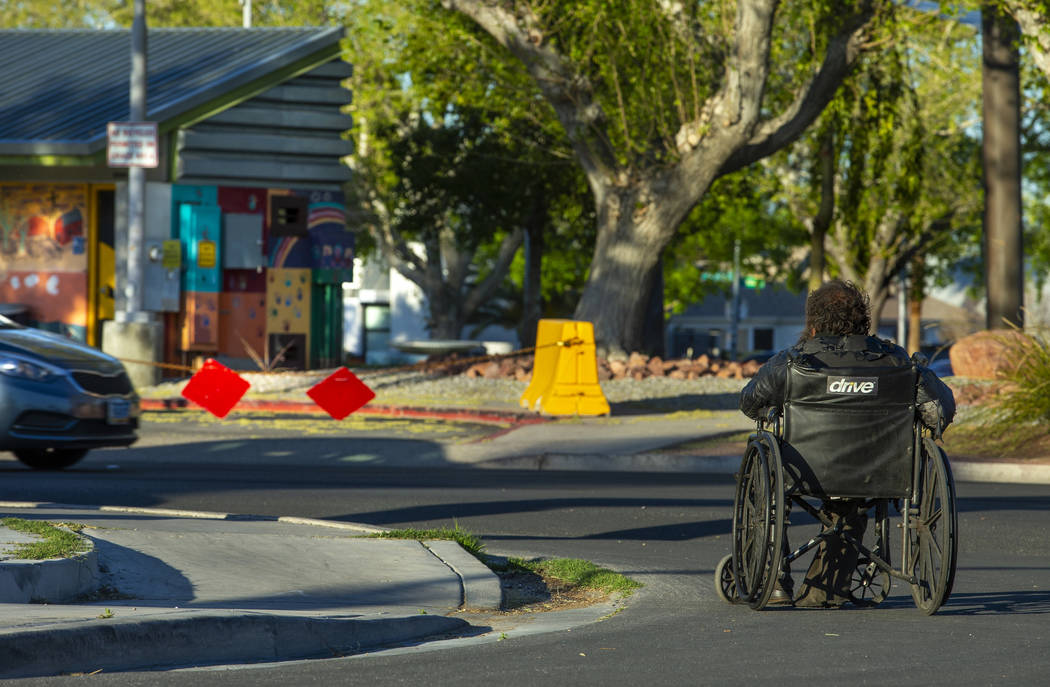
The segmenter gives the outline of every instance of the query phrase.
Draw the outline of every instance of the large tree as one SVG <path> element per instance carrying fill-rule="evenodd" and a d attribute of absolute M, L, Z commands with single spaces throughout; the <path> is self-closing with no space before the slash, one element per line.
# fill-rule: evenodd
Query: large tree
<path fill-rule="evenodd" d="M 660 256 L 680 224 L 719 176 L 736 171 L 794 141 L 820 114 L 864 48 L 864 32 L 880 11 L 892 11 L 893 5 L 872 0 L 782 4 L 772 0 L 745 0 L 704 3 L 639 0 L 611 3 L 600 0 L 565 2 L 550 1 L 442 0 L 444 6 L 471 18 L 522 63 L 556 113 L 595 197 L 597 237 L 587 283 L 574 316 L 594 322 L 598 340 L 613 353 L 638 348 L 646 308 Z"/>

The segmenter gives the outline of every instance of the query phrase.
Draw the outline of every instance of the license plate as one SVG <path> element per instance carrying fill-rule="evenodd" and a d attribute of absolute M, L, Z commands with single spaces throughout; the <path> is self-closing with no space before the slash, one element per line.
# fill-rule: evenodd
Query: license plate
<path fill-rule="evenodd" d="M 107 424 L 126 424 L 130 418 L 130 402 L 124 399 L 110 399 L 107 403 Z"/>

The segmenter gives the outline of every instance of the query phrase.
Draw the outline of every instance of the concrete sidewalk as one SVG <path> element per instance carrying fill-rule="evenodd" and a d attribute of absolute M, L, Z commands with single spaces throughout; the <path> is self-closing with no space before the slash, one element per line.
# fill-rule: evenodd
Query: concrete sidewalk
<path fill-rule="evenodd" d="M 497 576 L 456 543 L 361 538 L 377 528 L 352 524 L 289 518 L 263 518 L 144 509 L 62 507 L 51 504 L 0 503 L 2 516 L 79 523 L 94 550 L 73 558 L 49 561 L 0 560 L 0 677 L 30 676 L 188 664 L 266 661 L 348 654 L 437 635 L 479 632 L 466 621 L 451 614 L 460 609 L 497 609 L 502 595 Z M 0 526 L 0 552 L 33 538 Z"/>

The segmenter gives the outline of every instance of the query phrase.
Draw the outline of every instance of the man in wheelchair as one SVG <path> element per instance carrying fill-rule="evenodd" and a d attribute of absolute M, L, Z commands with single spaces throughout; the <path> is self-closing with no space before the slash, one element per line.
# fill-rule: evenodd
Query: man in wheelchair
<path fill-rule="evenodd" d="M 785 407 L 791 369 L 820 371 L 826 376 L 828 368 L 849 368 L 852 376 L 826 382 L 828 390 L 843 393 L 865 394 L 877 378 L 862 377 L 863 368 L 908 368 L 917 370 L 917 376 L 906 377 L 908 386 L 915 380 L 914 403 L 919 421 L 928 428 L 937 440 L 954 417 L 955 403 L 952 391 L 920 361 L 911 359 L 902 347 L 870 335 L 871 317 L 869 298 L 851 282 L 832 279 L 811 293 L 807 299 L 805 331 L 797 344 L 779 353 L 762 366 L 741 392 L 740 410 L 754 420 L 766 419 L 771 409 L 780 413 Z M 857 567 L 859 552 L 836 537 L 827 537 L 818 547 L 798 595 L 794 596 L 789 564 L 783 564 L 778 581 L 768 598 L 768 604 L 792 604 L 799 606 L 833 607 L 851 600 L 850 579 Z M 842 531 L 861 541 L 867 526 L 864 498 L 832 498 L 824 499 L 821 512 Z M 824 415 L 819 422 L 838 422 L 833 415 Z M 857 434 L 868 434 L 869 427 L 859 426 Z M 878 430 L 871 427 L 870 437 L 878 436 Z M 840 415 L 845 423 L 850 420 L 846 415 Z"/>

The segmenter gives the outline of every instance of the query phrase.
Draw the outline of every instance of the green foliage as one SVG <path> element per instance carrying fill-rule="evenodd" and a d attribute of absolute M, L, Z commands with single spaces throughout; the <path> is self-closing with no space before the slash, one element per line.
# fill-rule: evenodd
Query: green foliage
<path fill-rule="evenodd" d="M 104 27 L 110 18 L 109 10 L 114 6 L 115 0 L 100 2 L 96 0 L 64 0 L 59 6 L 52 0 L 0 0 L 0 28 L 36 29 L 40 28 L 59 29 L 93 27 Z"/>
<path fill-rule="evenodd" d="M 532 2 L 551 44 L 582 70 L 595 87 L 600 102 L 613 119 L 600 135 L 607 135 L 620 155 L 620 164 L 630 164 L 639 156 L 655 155 L 656 160 L 675 151 L 674 138 L 682 122 L 698 118 L 703 104 L 717 85 L 723 56 L 728 47 L 719 28 L 726 18 L 726 3 L 687 3 L 683 11 L 683 30 L 676 30 L 659 0 L 627 0 L 619 2 Z"/>
<path fill-rule="evenodd" d="M 27 560 L 43 560 L 68 557 L 86 551 L 88 547 L 84 541 L 73 532 L 68 529 L 61 529 L 48 522 L 8 517 L 0 520 L 3 525 L 13 530 L 40 536 L 41 540 L 36 542 L 19 544 L 11 548 L 10 553 L 19 558 Z"/>
<path fill-rule="evenodd" d="M 596 146 L 610 146 L 619 165 L 641 170 L 673 163 L 678 159 L 676 138 L 686 123 L 699 121 L 710 98 L 723 86 L 725 58 L 732 52 L 738 3 L 727 0 L 701 3 L 669 3 L 662 0 L 584 1 L 534 0 L 525 3 L 539 19 L 538 33 L 549 46 L 563 55 L 590 86 L 605 116 L 583 135 Z M 763 98 L 771 111 L 791 100 L 800 75 L 810 76 L 816 57 L 826 44 L 825 32 L 843 13 L 848 3 L 834 2 L 782 3 L 777 13 L 771 62 L 775 69 Z"/>
<path fill-rule="evenodd" d="M 1003 393 L 998 407 L 1004 423 L 1036 423 L 1045 430 L 1046 423 L 1050 418 L 1050 342 L 1045 331 L 1038 333 L 1029 333 L 1013 330 L 1001 337 L 1006 365 L 1000 369 L 1000 377 L 1010 383 Z"/>
<path fill-rule="evenodd" d="M 948 23 L 931 14 L 900 8 L 874 39 L 887 42 L 885 49 L 867 54 L 821 117 L 816 128 L 792 151 L 804 159 L 801 181 L 809 190 L 800 189 L 802 216 L 815 216 L 821 200 L 820 154 L 826 136 L 833 141 L 835 182 L 834 215 L 829 235 L 829 273 L 863 282 L 873 294 L 886 289 L 914 252 L 922 256 L 930 281 L 951 279 L 953 270 L 978 259 L 982 200 L 979 132 L 979 57 L 972 28 Z"/>
<path fill-rule="evenodd" d="M 713 291 L 726 291 L 731 287 L 728 283 L 704 278 L 702 273 L 729 272 L 732 268 L 734 242 L 741 241 L 742 274 L 760 274 L 772 281 L 782 281 L 794 285 L 794 272 L 789 258 L 793 247 L 804 244 L 809 234 L 783 199 L 784 187 L 774 171 L 760 164 L 717 180 L 683 225 L 665 253 L 664 270 L 665 308 L 676 314 Z"/>
<path fill-rule="evenodd" d="M 1025 254 L 1030 260 L 1028 272 L 1033 278 L 1040 293 L 1050 274 L 1050 188 L 1050 74 L 1044 73 L 1022 58 L 1022 86 L 1024 91 L 1022 129 L 1023 161 L 1023 189 L 1025 240 Z M 1050 22 L 1050 10 L 1047 15 Z"/>
<path fill-rule="evenodd" d="M 457 14 L 444 12 L 424 0 L 395 3 L 367 0 L 348 19 L 347 57 L 354 65 L 352 112 L 358 149 L 353 161 L 355 176 L 348 189 L 348 199 L 366 217 L 371 239 L 362 245 L 397 251 L 404 260 L 408 241 L 430 246 L 422 259 L 440 271 L 450 262 L 449 248 L 471 257 L 469 276 L 461 286 L 447 280 L 445 302 L 466 302 L 466 292 L 493 274 L 503 239 L 521 226 L 549 234 L 551 243 L 569 241 L 586 245 L 593 234 L 593 216 L 580 169 L 573 163 L 565 137 L 551 110 L 521 66 L 474 25 Z M 523 264 L 520 250 L 497 294 L 466 319 L 479 327 L 491 323 L 513 324 L 519 319 Z M 581 270 L 565 270 L 566 277 L 544 283 L 544 296 L 552 300 L 582 281 Z M 561 251 L 544 255 L 544 270 L 556 270 Z M 431 308 L 440 308 L 442 300 L 427 292 Z"/>
<path fill-rule="evenodd" d="M 49 0 L 0 0 L 0 25 L 4 28 L 110 28 L 114 26 L 130 27 L 134 16 L 134 3 L 130 0 L 65 0 L 59 5 Z M 145 4 L 147 25 L 152 28 L 169 27 L 242 27 L 242 8 L 239 0 L 148 0 Z M 252 26 L 323 26 L 341 22 L 345 5 L 328 3 L 323 0 L 255 0 L 252 4 Z"/>
<path fill-rule="evenodd" d="M 240 0 L 149 0 L 145 3 L 147 25 L 151 27 L 242 27 L 242 10 Z M 336 5 L 319 0 L 253 0 L 252 5 L 252 26 L 323 26 L 338 22 L 341 18 L 335 11 Z M 129 1 L 109 0 L 110 14 L 115 22 L 123 26 L 130 26 L 133 19 L 133 3 Z"/>

